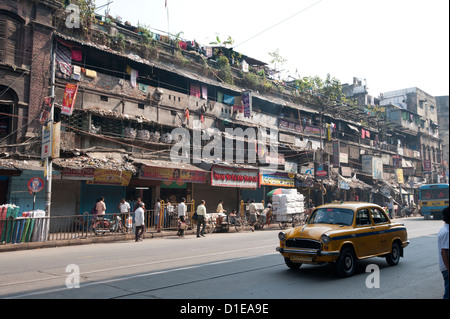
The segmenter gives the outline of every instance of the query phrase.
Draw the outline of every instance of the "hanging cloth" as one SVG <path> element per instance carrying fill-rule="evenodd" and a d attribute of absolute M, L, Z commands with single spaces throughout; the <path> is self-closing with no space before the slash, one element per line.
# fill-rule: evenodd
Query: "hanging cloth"
<path fill-rule="evenodd" d="M 55 54 L 55 56 L 56 62 L 61 73 L 70 77 L 72 73 L 71 56 L 71 52 L 69 48 L 59 43 L 58 42 Z"/>
<path fill-rule="evenodd" d="M 137 84 L 138 71 L 133 69 L 131 71 L 130 78 L 130 82 L 132 87 L 135 88 L 136 88 Z"/>

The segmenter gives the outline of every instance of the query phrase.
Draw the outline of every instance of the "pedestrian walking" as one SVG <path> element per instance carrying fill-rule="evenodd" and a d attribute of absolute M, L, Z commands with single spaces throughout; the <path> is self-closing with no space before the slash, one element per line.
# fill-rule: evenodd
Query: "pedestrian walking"
<path fill-rule="evenodd" d="M 135 229 L 136 227 L 135 234 L 135 242 L 142 241 L 143 234 L 145 230 L 145 226 L 144 209 L 145 206 L 143 202 L 141 202 L 135 212 Z"/>
<path fill-rule="evenodd" d="M 185 229 L 181 227 L 184 227 L 185 221 L 186 210 L 186 206 L 185 202 L 186 200 L 184 197 L 181 199 L 181 203 L 179 204 L 177 208 L 177 212 L 179 220 L 179 227 L 177 235 L 180 237 L 184 237 L 184 233 Z"/>
<path fill-rule="evenodd" d="M 204 237 L 205 237 L 204 233 L 206 225 L 206 211 L 205 202 L 206 201 L 202 200 L 200 205 L 197 208 L 197 237 L 200 237 L 200 235 Z M 200 226 L 203 225 L 202 228 L 201 233 L 200 230 Z"/>
<path fill-rule="evenodd" d="M 101 197 L 98 201 L 96 205 L 96 210 L 98 215 L 105 215 L 106 209 L 106 205 L 104 201 L 104 197 Z"/>
<path fill-rule="evenodd" d="M 439 266 L 440 270 L 443 276 L 444 282 L 444 294 L 443 299 L 449 299 L 449 279 L 448 275 L 449 263 L 449 207 L 445 207 L 442 212 L 444 224 L 440 230 L 438 234 L 438 244 Z"/>

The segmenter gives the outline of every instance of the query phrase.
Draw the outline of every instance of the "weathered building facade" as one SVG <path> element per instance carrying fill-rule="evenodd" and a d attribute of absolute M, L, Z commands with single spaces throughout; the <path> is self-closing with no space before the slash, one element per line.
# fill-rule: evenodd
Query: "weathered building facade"
<path fill-rule="evenodd" d="M 405 187 L 413 188 L 423 181 L 422 154 L 439 166 L 441 156 L 438 136 L 434 134 L 432 123 L 437 123 L 437 116 L 428 118 L 437 104 L 429 96 L 423 97 L 421 92 L 408 97 L 412 106 L 405 109 L 419 118 L 427 120 L 425 128 L 411 127 L 407 133 L 392 111 L 390 118 L 370 111 L 365 104 L 374 105 L 377 101 L 363 97 L 359 106 L 350 106 L 339 100 L 331 100 L 320 92 L 304 91 L 295 86 L 286 86 L 261 76 L 260 71 L 267 67 L 264 63 L 227 51 L 227 55 L 235 57 L 232 62 L 213 48 L 116 21 L 108 17 L 95 16 L 88 26 L 79 28 L 69 27 L 64 23 L 67 13 L 58 1 L 42 1 L 8 1 L 0 6 L 0 15 L 7 26 L 16 24 L 24 30 L 22 42 L 8 36 L 10 52 L 19 52 L 13 59 L 23 60 L 21 68 L 13 63 L 10 56 L 1 65 L 0 87 L 5 91 L 1 112 L 10 114 L 1 147 L 0 170 L 6 192 L 3 201 L 17 204 L 25 210 L 30 208 L 31 197 L 26 190 L 27 181 L 34 176 L 45 178 L 45 171 L 42 165 L 42 126 L 48 123 L 46 100 L 54 105 L 54 122 L 60 125 L 60 154 L 53 157 L 52 215 L 72 215 L 89 211 L 98 197 L 104 196 L 108 212 L 115 212 L 122 196 L 131 202 L 141 196 L 149 210 L 158 198 L 177 202 L 183 197 L 196 202 L 206 198 L 208 210 L 214 210 L 218 200 L 223 199 L 225 210 L 238 209 L 241 199 L 267 200 L 266 193 L 276 187 L 295 187 L 315 204 L 335 200 L 368 200 L 383 204 L 388 197 L 407 193 L 398 189 L 397 168 L 407 169 Z M 188 163 L 174 163 L 170 153 L 181 148 L 177 155 L 186 155 Z M 67 100 L 70 86 L 77 89 L 73 105 Z M 43 192 L 37 194 L 37 207 L 44 208 L 45 196 Z M 367 165 L 366 159 L 381 164 L 378 171 Z M 420 108 L 420 99 L 431 101 L 426 110 Z M 414 149 L 414 137 L 420 138 L 420 149 Z M 251 71 L 241 69 L 245 58 Z M 54 96 L 51 96 L 52 74 L 54 74 Z M 395 159 L 401 156 L 400 165 Z M 17 43 L 14 51 L 11 43 Z M 185 140 L 180 132 L 186 133 Z"/>

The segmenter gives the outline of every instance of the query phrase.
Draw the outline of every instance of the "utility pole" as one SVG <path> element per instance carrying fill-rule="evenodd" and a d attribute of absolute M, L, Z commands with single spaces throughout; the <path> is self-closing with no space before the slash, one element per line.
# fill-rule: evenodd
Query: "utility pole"
<path fill-rule="evenodd" d="M 45 198 L 45 206 L 46 216 L 50 218 L 51 207 L 52 185 L 52 152 L 50 152 L 50 156 L 46 157 L 45 161 L 47 174 L 47 180 L 45 184 L 46 186 L 45 193 L 46 191 Z M 51 108 L 49 117 L 49 121 L 53 124 L 54 120 L 54 111 L 55 89 L 55 72 L 56 54 L 55 41 L 52 35 L 51 56 L 51 75 L 50 86 Z M 53 134 L 53 132 L 50 133 Z"/>

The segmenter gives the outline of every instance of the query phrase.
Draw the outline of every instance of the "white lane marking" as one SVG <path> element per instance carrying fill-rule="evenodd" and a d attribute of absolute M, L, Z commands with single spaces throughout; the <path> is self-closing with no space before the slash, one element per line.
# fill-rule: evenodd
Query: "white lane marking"
<path fill-rule="evenodd" d="M 251 259 L 261 257 L 279 254 L 275 252 L 266 254 L 247 257 L 243 257 L 207 263 L 196 265 L 188 266 L 177 268 L 158 271 L 135 275 L 121 277 L 119 278 L 104 280 L 94 282 L 86 283 L 80 285 L 80 289 L 91 286 L 99 285 L 116 282 L 138 278 L 151 276 L 165 274 L 173 272 L 181 271 L 199 268 L 207 266 L 223 264 L 238 261 Z M 36 292 L 28 293 L 5 298 L 6 299 L 11 299 L 22 298 L 31 296 L 57 292 L 69 290 L 65 287 L 61 287 L 63 288 L 58 288 L 45 290 Z"/>

